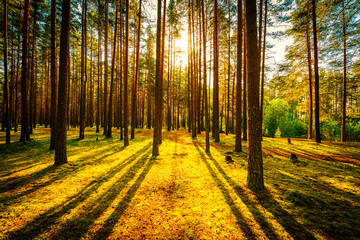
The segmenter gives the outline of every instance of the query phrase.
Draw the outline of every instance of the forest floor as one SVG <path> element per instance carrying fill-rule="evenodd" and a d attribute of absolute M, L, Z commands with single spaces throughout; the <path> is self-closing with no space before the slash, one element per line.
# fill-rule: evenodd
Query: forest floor
<path fill-rule="evenodd" d="M 32 136 L 33 140 L 24 145 L 18 141 L 19 133 L 11 137 L 15 141 L 9 145 L 3 144 L 5 133 L 0 131 L 0 239 L 209 239 L 360 239 L 360 143 L 324 142 L 320 144 L 304 139 L 292 139 L 290 144 L 284 139 L 264 138 L 263 145 L 265 191 L 255 194 L 246 187 L 248 145 L 244 140 L 242 153 L 233 153 L 235 135 L 221 135 L 221 143 L 211 143 L 211 155 L 204 152 L 204 134 L 193 140 L 185 130 L 177 132 L 164 132 L 159 157 L 152 157 L 152 130 L 137 130 L 135 139 L 125 148 L 119 138 L 119 130 L 114 129 L 113 138 L 107 139 L 100 133 L 96 134 L 94 128 L 86 128 L 85 140 L 77 141 L 78 129 L 68 130 L 68 164 L 54 168 L 54 151 L 49 151 L 49 129 L 37 128 Z M 228 164 L 225 160 L 225 155 L 230 155 L 235 162 Z M 290 161 L 290 153 L 298 155 L 298 161 Z"/>

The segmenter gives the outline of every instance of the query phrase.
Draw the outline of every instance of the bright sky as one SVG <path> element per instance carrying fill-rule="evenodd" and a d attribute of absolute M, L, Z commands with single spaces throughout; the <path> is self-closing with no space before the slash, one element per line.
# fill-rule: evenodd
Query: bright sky
<path fill-rule="evenodd" d="M 267 37 L 267 42 L 275 46 L 266 52 L 267 57 L 266 62 L 266 66 L 271 66 L 271 71 L 267 73 L 267 78 L 271 78 L 273 74 L 276 70 L 277 65 L 281 63 L 285 60 L 285 51 L 287 46 L 291 44 L 293 40 L 288 38 L 282 37 L 278 39 L 272 39 L 269 37 Z M 187 28 L 186 25 L 181 33 L 181 38 L 177 40 L 175 44 L 177 48 L 180 47 L 182 52 L 178 58 L 182 60 L 182 65 L 187 64 L 188 55 L 187 57 L 188 49 L 188 39 Z M 151 20 L 151 22 L 156 24 L 156 18 L 157 0 L 149 0 L 145 3 L 145 7 L 148 16 Z M 275 32 L 280 30 L 284 30 L 290 27 L 290 25 L 285 25 L 283 24 L 280 26 L 267 27 L 267 33 Z M 176 64 L 178 65 L 181 63 L 177 62 Z"/>

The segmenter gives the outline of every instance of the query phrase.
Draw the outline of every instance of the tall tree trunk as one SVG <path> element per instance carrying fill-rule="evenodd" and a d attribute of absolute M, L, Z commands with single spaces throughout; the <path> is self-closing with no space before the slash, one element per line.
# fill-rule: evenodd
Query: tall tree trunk
<path fill-rule="evenodd" d="M 81 46 L 81 75 L 80 104 L 80 124 L 79 139 L 84 139 L 85 123 L 86 114 L 85 105 L 86 92 L 87 70 L 87 45 L 86 47 L 87 41 L 87 0 L 83 0 L 83 4 L 82 21 L 82 34 L 81 41 L 82 39 Z"/>
<path fill-rule="evenodd" d="M 237 3 L 237 57 L 237 75 L 236 96 L 236 130 L 235 135 L 236 133 L 235 144 L 235 152 L 241 152 L 242 150 L 241 139 L 241 121 L 242 101 L 241 97 L 242 89 L 242 34 L 243 30 L 242 23 L 242 0 L 238 0 Z"/>
<path fill-rule="evenodd" d="M 165 37 L 166 17 L 166 0 L 164 0 L 163 16 L 162 29 L 161 47 L 160 52 L 161 50 L 161 63 L 160 68 L 161 66 L 160 77 L 160 89 L 161 99 L 158 103 L 160 107 L 160 111 L 158 111 L 160 122 L 160 126 L 158 129 L 159 133 L 159 137 L 158 139 L 160 145 L 162 142 L 162 125 L 163 117 L 162 119 L 163 109 L 163 101 L 162 103 L 163 97 L 163 86 L 164 66 L 164 56 L 165 50 L 164 52 L 165 46 Z"/>
<path fill-rule="evenodd" d="M 3 102 L 5 102 L 5 115 L 3 119 L 4 124 L 6 129 L 6 144 L 10 144 L 10 120 L 9 107 L 8 86 L 8 38 L 7 33 L 8 29 L 7 8 L 7 0 L 5 0 L 4 3 L 4 23 L 5 27 L 4 31 L 4 89 Z"/>
<path fill-rule="evenodd" d="M 29 99 L 29 133 L 32 134 L 33 132 L 33 124 L 34 118 L 33 120 L 34 112 L 34 101 L 35 79 L 36 81 L 35 74 L 36 76 L 35 69 L 35 65 L 36 45 L 37 23 L 37 0 L 34 0 L 34 10 L 33 27 L 32 52 L 31 71 L 30 85 L 29 92 L 30 92 Z"/>
<path fill-rule="evenodd" d="M 21 132 L 20 141 L 24 143 L 29 140 L 29 135 L 28 112 L 28 91 L 27 87 L 28 77 L 28 47 L 29 25 L 29 16 L 30 2 L 29 0 L 25 0 L 24 5 L 24 14 L 23 27 L 22 50 L 22 65 L 21 88 Z"/>
<path fill-rule="evenodd" d="M 21 12 L 19 12 L 19 26 L 18 36 L 17 55 L 17 64 L 16 69 L 17 67 L 16 74 L 15 93 L 15 103 L 14 120 L 15 118 L 14 132 L 17 132 L 18 122 L 18 117 L 19 99 L 19 93 L 18 95 L 19 87 L 20 69 L 20 50 L 21 26 Z M 41 103 L 40 106 L 42 105 Z"/>
<path fill-rule="evenodd" d="M 151 112 L 151 58 L 149 53 L 148 66 L 148 75 L 147 92 L 147 128 L 150 129 L 151 129 L 151 117 L 152 119 Z"/>
<path fill-rule="evenodd" d="M 119 55 L 120 59 L 120 67 L 119 65 L 120 71 L 120 87 L 119 92 L 120 90 L 119 97 L 119 118 L 120 136 L 120 140 L 123 140 L 123 129 L 124 131 L 123 124 L 123 67 L 122 69 L 123 63 L 123 45 L 124 33 L 123 14 L 123 8 L 122 1 L 120 1 L 120 44 L 119 42 L 120 47 L 120 51 Z"/>
<path fill-rule="evenodd" d="M 56 111 L 57 97 L 56 64 L 56 0 L 52 0 L 51 3 L 51 75 L 51 128 L 50 150 L 55 150 L 55 146 L 56 138 L 55 140 L 56 128 Z"/>
<path fill-rule="evenodd" d="M 192 105 L 192 97 L 193 99 L 192 90 L 192 57 L 191 33 L 191 19 L 190 4 L 190 0 L 188 0 L 188 131 L 190 134 L 192 127 L 193 122 Z"/>
<path fill-rule="evenodd" d="M 114 75 L 116 60 L 115 62 L 116 56 L 116 52 L 117 46 L 116 48 L 117 36 L 117 32 L 118 14 L 118 10 L 116 7 L 115 20 L 114 38 L 113 53 L 112 59 L 111 76 L 111 80 L 109 97 L 108 122 L 108 129 L 106 135 L 106 137 L 111 138 L 112 136 L 112 121 L 113 115 L 112 117 L 113 101 L 113 97 L 114 79 Z"/>
<path fill-rule="evenodd" d="M 210 151 L 210 139 L 209 134 L 210 128 L 210 124 L 208 104 L 207 91 L 207 71 L 206 50 L 206 46 L 207 38 L 205 26 L 205 15 L 204 4 L 204 0 L 202 0 L 201 5 L 202 3 L 201 9 L 202 13 L 202 17 L 203 47 L 203 58 L 204 70 L 203 91 L 205 103 L 205 123 L 206 149 L 205 149 L 208 154 Z"/>
<path fill-rule="evenodd" d="M 139 77 L 139 60 L 140 46 L 140 42 L 141 22 L 141 8 L 142 0 L 140 0 L 139 3 L 139 10 L 137 34 L 137 38 L 136 55 L 136 64 L 135 77 L 135 81 L 133 81 L 132 98 L 132 103 L 131 130 L 131 139 L 134 139 L 135 135 L 136 121 L 136 114 L 137 102 L 136 100 L 137 92 Z"/>
<path fill-rule="evenodd" d="M 169 39 L 168 50 L 168 63 L 167 82 L 167 131 L 171 131 L 171 108 L 170 106 L 171 102 L 170 98 L 171 90 L 171 82 L 170 75 L 171 77 L 170 70 L 171 60 L 173 60 L 169 57 L 172 56 L 171 52 L 172 48 L 171 33 L 171 26 L 169 26 L 169 36 L 168 41 Z"/>
<path fill-rule="evenodd" d="M 346 40 L 347 36 L 346 35 L 346 30 L 345 11 L 345 6 L 344 1 L 342 1 L 342 5 L 343 9 L 342 13 L 343 27 L 343 75 L 343 93 L 342 112 L 342 121 L 341 138 L 341 142 L 345 142 L 346 140 L 346 105 L 347 91 L 346 87 L 347 83 L 347 59 Z"/>
<path fill-rule="evenodd" d="M 99 133 L 100 129 L 100 117 L 101 113 L 100 104 L 101 93 L 100 89 L 101 81 L 101 40 L 101 18 L 99 18 L 98 21 L 98 63 L 98 67 L 97 92 L 97 101 L 96 120 L 96 133 Z M 98 3 L 98 11 L 100 15 L 101 13 L 101 0 L 99 0 Z"/>
<path fill-rule="evenodd" d="M 259 61 L 259 50 L 257 42 L 256 6 L 256 2 L 251 0 L 246 0 L 246 18 L 247 40 L 247 58 L 248 66 L 247 64 L 248 80 L 248 100 L 249 106 L 248 110 L 249 116 L 248 122 L 249 128 L 249 150 L 248 169 L 247 184 L 248 188 L 254 191 L 262 190 L 264 189 L 263 170 L 262 150 L 261 143 L 261 121 L 259 101 L 260 66 Z"/>
<path fill-rule="evenodd" d="M 218 4 L 217 0 L 215 0 L 214 3 L 214 76 L 213 97 L 213 124 L 214 132 L 213 130 L 215 142 L 219 142 L 220 140 L 219 127 L 219 68 L 219 63 L 218 61 L 219 57 L 218 36 Z"/>
<path fill-rule="evenodd" d="M 62 71 L 59 71 L 59 76 L 58 93 L 67 93 L 68 68 L 69 66 L 68 62 L 68 58 L 70 53 L 69 49 L 70 27 L 70 10 L 71 0 L 63 0 L 62 13 L 61 31 L 60 40 L 60 63 L 59 67 Z M 67 163 L 66 147 L 66 98 L 66 94 L 59 94 L 58 99 L 57 117 L 56 128 L 56 135 L 55 158 L 55 165 L 59 165 Z"/>
<path fill-rule="evenodd" d="M 125 147 L 129 145 L 128 128 L 128 60 L 129 40 L 129 0 L 126 0 L 126 6 L 125 27 L 125 46 L 124 67 L 124 145 Z"/>
<path fill-rule="evenodd" d="M 142 1 L 140 0 L 139 5 L 139 16 L 137 32 L 136 54 L 136 60 L 135 81 L 133 81 L 132 91 L 131 92 L 131 134 L 130 139 L 134 139 L 135 138 L 136 118 L 136 108 L 137 104 L 136 100 L 137 92 L 139 77 L 139 68 L 140 48 L 140 42 L 141 22 L 141 3 Z"/>
<path fill-rule="evenodd" d="M 156 43 L 156 67 L 155 90 L 155 121 L 154 125 L 153 144 L 153 156 L 158 156 L 159 154 L 159 149 L 161 126 L 161 105 L 160 107 L 162 99 L 161 83 L 162 85 L 161 76 L 161 48 L 160 50 L 161 44 L 161 0 L 158 0 L 157 13 L 157 31 L 156 36 L 157 34 Z M 166 8 L 166 4 L 164 4 L 164 8 Z"/>
<path fill-rule="evenodd" d="M 313 30 L 314 38 L 313 36 L 314 46 L 314 59 L 315 63 L 314 67 L 315 75 L 315 129 L 316 141 L 317 143 L 321 143 L 320 129 L 320 110 L 319 89 L 319 78 L 318 59 L 318 55 L 317 38 L 317 34 L 316 13 L 316 5 L 315 0 L 312 0 L 312 14 L 313 26 Z"/>
<path fill-rule="evenodd" d="M 268 5 L 267 0 L 265 0 L 265 7 L 264 26 L 264 35 L 262 53 L 262 58 L 260 56 L 260 59 L 262 59 L 261 71 L 261 105 L 260 109 L 261 121 L 261 129 L 262 131 L 263 115 L 264 91 L 265 73 L 265 55 L 266 41 L 266 37 L 267 19 L 267 9 Z M 260 37 L 259 39 L 261 39 Z M 261 42 L 260 43 L 261 45 Z"/>
<path fill-rule="evenodd" d="M 306 32 L 307 52 L 308 69 L 309 85 L 309 118 L 308 135 L 308 139 L 313 139 L 313 98 L 312 79 L 311 51 L 310 43 L 309 26 L 309 21 L 307 21 Z"/>
<path fill-rule="evenodd" d="M 246 20 L 245 18 L 244 31 L 244 63 L 243 82 L 243 140 L 246 141 L 247 141 L 247 135 L 248 137 L 247 130 L 248 125 L 247 122 L 248 121 L 247 114 L 247 109 L 248 111 L 247 104 L 247 79 L 247 54 L 247 29 Z M 245 6 L 245 11 L 246 9 L 246 4 Z"/>
<path fill-rule="evenodd" d="M 198 49 L 198 54 L 197 52 L 198 60 L 198 82 L 197 87 L 198 85 L 197 94 L 198 95 L 197 102 L 197 108 L 198 126 L 197 133 L 200 134 L 202 130 L 203 126 L 202 124 L 201 105 L 201 87 L 202 89 L 201 82 L 201 46 L 202 37 L 201 26 L 201 12 L 199 8 L 198 23 L 198 41 L 198 45 L 197 43 Z"/>
<path fill-rule="evenodd" d="M 104 131 L 103 133 L 106 137 L 107 133 L 107 129 L 109 129 L 106 127 L 108 123 L 107 113 L 106 108 L 107 110 L 107 91 L 108 71 L 108 3 L 109 5 L 108 0 L 106 0 L 105 3 L 105 54 L 104 73 L 104 81 L 103 108 L 103 115 L 104 121 L 103 125 L 104 127 Z"/>

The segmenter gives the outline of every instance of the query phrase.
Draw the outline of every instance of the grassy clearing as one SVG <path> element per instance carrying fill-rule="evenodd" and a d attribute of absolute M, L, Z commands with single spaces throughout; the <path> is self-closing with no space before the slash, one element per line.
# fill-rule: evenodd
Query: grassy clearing
<path fill-rule="evenodd" d="M 130 239 L 322 239 L 359 239 L 360 232 L 360 144 L 326 142 L 319 144 L 306 140 L 293 140 L 289 145 L 286 139 L 276 139 L 264 138 L 263 144 L 266 191 L 256 194 L 246 189 L 247 143 L 243 141 L 244 153 L 233 153 L 234 135 L 222 136 L 220 143 L 211 145 L 211 154 L 205 154 L 203 135 L 194 140 L 184 131 L 173 133 L 164 132 L 164 141 L 160 148 L 161 155 L 155 158 L 151 156 L 152 131 L 141 130 L 127 148 L 123 148 L 123 142 L 119 140 L 119 134 L 116 129 L 112 139 L 107 139 L 87 128 L 85 140 L 77 141 L 78 129 L 71 129 L 68 133 L 68 164 L 58 167 L 52 166 L 54 152 L 49 151 L 49 129 L 35 129 L 32 141 L 25 145 L 15 142 L 9 146 L 0 144 L 0 239 Z M 230 155 L 235 162 L 227 165 L 224 155 Z M 295 162 L 290 160 L 290 153 L 296 153 L 299 159 Z M 1 131 L 0 140 L 5 135 Z"/>

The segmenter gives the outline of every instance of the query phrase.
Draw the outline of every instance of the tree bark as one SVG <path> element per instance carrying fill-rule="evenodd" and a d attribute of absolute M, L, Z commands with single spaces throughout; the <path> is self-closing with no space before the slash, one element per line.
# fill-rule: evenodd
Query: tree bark
<path fill-rule="evenodd" d="M 8 29 L 8 25 L 7 12 L 8 14 L 7 7 L 7 0 L 4 0 L 4 23 L 5 27 L 4 31 L 4 89 L 3 102 L 5 102 L 5 114 L 3 120 L 6 130 L 6 141 L 5 139 L 6 144 L 10 144 L 10 120 L 9 107 L 8 86 L 8 37 L 7 33 Z"/>
<path fill-rule="evenodd" d="M 345 142 L 346 140 L 346 105 L 347 91 L 346 87 L 347 83 L 347 59 L 346 40 L 346 30 L 345 11 L 344 1 L 342 1 L 343 11 L 342 10 L 343 26 L 343 73 L 343 93 L 342 112 L 342 121 L 341 138 L 341 142 Z"/>
<path fill-rule="evenodd" d="M 156 49 L 156 72 L 155 85 L 156 83 L 155 90 L 155 120 L 154 124 L 153 145 L 153 156 L 158 156 L 159 154 L 159 142 L 161 127 L 161 123 L 160 119 L 161 115 L 161 103 L 162 99 L 161 84 L 162 84 L 161 79 L 161 48 L 160 50 L 161 44 L 161 0 L 158 0 L 157 13 L 157 28 Z M 166 8 L 166 4 L 164 4 L 165 9 Z"/>
<path fill-rule="evenodd" d="M 108 119 L 108 129 L 106 135 L 107 138 L 111 138 L 112 136 L 112 123 L 113 115 L 112 117 L 113 103 L 113 98 L 114 78 L 115 67 L 116 61 L 115 63 L 116 56 L 116 52 L 117 46 L 116 48 L 117 36 L 117 32 L 118 14 L 118 10 L 116 7 L 115 20 L 114 38 L 113 53 L 112 59 L 111 76 L 110 91 L 109 96 L 109 100 Z"/>
<path fill-rule="evenodd" d="M 55 148 L 56 122 L 56 111 L 57 97 L 56 64 L 56 0 L 52 0 L 51 3 L 51 74 L 50 72 L 51 78 L 51 133 L 50 146 L 50 150 L 54 150 Z"/>
<path fill-rule="evenodd" d="M 219 64 L 218 60 L 219 56 L 218 37 L 218 4 L 217 0 L 215 0 L 214 3 L 214 56 L 214 76 L 213 97 L 213 126 L 214 130 L 213 130 L 215 142 L 219 142 L 220 140 L 219 125 L 219 68 Z"/>
<path fill-rule="evenodd" d="M 260 59 L 262 59 L 261 71 L 261 109 L 260 107 L 261 113 L 260 111 L 261 119 L 261 129 L 262 131 L 263 115 L 264 91 L 265 73 L 265 57 L 266 39 L 267 20 L 267 9 L 268 5 L 267 0 L 265 0 L 265 7 L 264 26 L 264 35 L 262 53 L 262 58 L 260 56 Z M 260 37 L 259 39 L 261 39 Z"/>
<path fill-rule="evenodd" d="M 86 112 L 85 108 L 86 92 L 87 70 L 87 16 L 87 0 L 83 0 L 82 11 L 82 27 L 81 48 L 81 74 L 80 101 L 80 123 L 79 140 L 84 139 L 85 124 Z"/>
<path fill-rule="evenodd" d="M 241 121 L 242 101 L 241 97 L 242 89 L 242 29 L 243 31 L 242 22 L 242 0 L 238 0 L 237 3 L 238 4 L 237 9 L 237 30 L 238 28 L 237 35 L 237 75 L 236 96 L 236 130 L 235 135 L 236 133 L 235 142 L 235 152 L 241 152 L 242 150 L 241 139 Z"/>
<path fill-rule="evenodd" d="M 308 135 L 308 139 L 313 139 L 313 98 L 312 79 L 311 51 L 310 43 L 309 26 L 309 22 L 307 22 L 306 31 L 307 51 L 308 70 L 309 84 L 309 118 Z"/>
<path fill-rule="evenodd" d="M 243 140 L 246 141 L 247 141 L 247 135 L 248 137 L 247 130 L 248 125 L 247 122 L 248 121 L 247 114 L 247 109 L 248 111 L 247 104 L 247 61 L 247 28 L 246 21 L 245 19 L 244 30 L 244 63 L 243 82 Z M 245 9 L 246 11 L 246 6 Z"/>
<path fill-rule="evenodd" d="M 29 133 L 31 134 L 33 133 L 34 113 L 34 105 L 36 84 L 35 83 L 36 78 L 35 67 L 36 63 L 35 65 L 36 58 L 35 60 L 36 51 L 36 47 L 37 21 L 37 9 L 38 5 L 37 0 L 34 0 L 34 15 L 33 20 L 32 49 L 31 73 L 30 81 L 30 85 L 29 92 L 30 92 L 29 99 Z"/>
<path fill-rule="evenodd" d="M 125 46 L 124 67 L 124 145 L 125 147 L 129 145 L 128 128 L 128 59 L 129 39 L 129 0 L 126 0 L 126 6 L 125 27 Z"/>
<path fill-rule="evenodd" d="M 105 53 L 104 72 L 104 81 L 103 108 L 103 115 L 104 121 L 103 125 L 104 127 L 104 131 L 103 133 L 106 137 L 107 133 L 107 126 L 108 122 L 107 113 L 106 108 L 107 110 L 107 91 L 108 71 L 108 3 L 109 5 L 108 0 L 106 0 L 105 3 L 105 48 Z"/>
<path fill-rule="evenodd" d="M 71 0 L 63 0 L 62 11 L 61 33 L 60 38 L 60 63 L 59 67 L 62 71 L 59 71 L 59 77 L 58 92 L 61 93 L 58 97 L 57 119 L 56 126 L 56 134 L 55 163 L 54 165 L 59 165 L 67 163 L 66 147 L 66 101 L 68 70 L 69 65 L 68 62 L 68 58 L 70 53 L 69 49 L 70 27 L 70 10 Z"/>
<path fill-rule="evenodd" d="M 30 2 L 29 0 L 25 0 L 24 5 L 24 13 L 23 28 L 22 51 L 22 63 L 21 86 L 21 132 L 20 141 L 24 143 L 29 140 L 29 135 L 28 112 L 28 91 L 27 87 L 28 75 L 28 47 L 29 25 L 29 16 Z"/>
<path fill-rule="evenodd" d="M 313 30 L 314 38 L 313 36 L 314 46 L 314 57 L 315 85 L 315 129 L 316 141 L 317 143 L 321 143 L 320 129 L 320 109 L 319 88 L 319 79 L 318 58 L 318 53 L 317 38 L 317 34 L 316 13 L 316 5 L 315 0 L 312 0 L 312 14 L 313 26 Z"/>
<path fill-rule="evenodd" d="M 261 142 L 261 121 L 259 101 L 260 66 L 259 61 L 259 49 L 257 43 L 256 10 L 256 2 L 251 0 L 246 0 L 246 18 L 247 40 L 247 58 L 248 66 L 247 64 L 248 80 L 248 100 L 249 106 L 248 110 L 249 116 L 248 122 L 249 128 L 249 150 L 248 169 L 247 184 L 248 188 L 254 191 L 264 190 L 262 151 Z"/>

